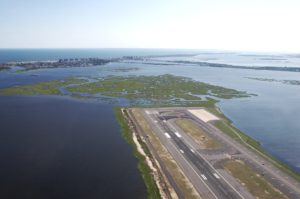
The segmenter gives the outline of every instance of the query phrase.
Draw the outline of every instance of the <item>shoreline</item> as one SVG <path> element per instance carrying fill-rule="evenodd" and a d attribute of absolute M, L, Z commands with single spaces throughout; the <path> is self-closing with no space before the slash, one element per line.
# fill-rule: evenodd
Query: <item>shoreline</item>
<path fill-rule="evenodd" d="M 212 107 L 208 108 L 209 112 L 210 112 L 217 115 L 218 117 L 222 118 L 222 121 L 231 129 L 235 132 L 235 136 L 239 137 L 238 138 L 238 139 L 235 138 L 227 132 L 223 132 L 225 134 L 229 135 L 231 138 L 236 140 L 253 152 L 255 153 L 267 161 L 268 161 L 277 168 L 279 169 L 295 180 L 299 182 L 300 180 L 300 175 L 295 171 L 283 162 L 277 159 L 269 154 L 260 146 L 259 142 L 258 142 L 246 134 L 242 132 L 234 126 L 230 120 L 223 114 L 218 106 L 214 106 L 216 107 Z M 141 153 L 144 153 L 141 151 L 139 151 L 140 143 L 134 132 L 131 132 L 132 134 L 133 143 L 137 149 L 136 150 Z M 152 169 L 150 166 L 151 172 L 156 172 L 157 168 L 152 167 Z M 153 178 L 157 185 L 159 182 L 157 178 Z M 146 159 L 149 159 L 148 155 L 144 152 Z M 159 186 L 160 194 L 163 190 Z M 222 131 L 222 127 L 221 129 L 214 124 L 216 128 L 218 128 Z M 244 140 L 244 138 L 247 138 L 247 141 Z M 144 108 L 142 107 L 137 107 L 140 108 Z M 164 198 L 166 197 L 162 197 L 160 198 Z"/>
<path fill-rule="evenodd" d="M 231 128 L 235 135 L 239 137 L 238 140 L 240 140 L 242 144 L 268 161 L 269 161 L 276 167 L 290 176 L 296 180 L 300 182 L 300 174 L 289 165 L 272 155 L 268 153 L 265 149 L 261 147 L 260 142 L 243 132 L 233 125 L 233 122 L 221 111 L 220 107 L 216 105 L 215 109 L 219 115 L 224 121 L 225 124 L 230 128 Z M 235 139 L 231 134 L 226 132 L 223 127 L 217 127 L 215 124 L 215 127 L 222 131 L 224 133 L 228 135 L 233 139 Z"/>
<path fill-rule="evenodd" d="M 148 160 L 151 160 L 149 152 L 147 151 L 140 145 L 140 148 L 138 145 L 139 142 L 136 143 L 134 139 L 132 128 L 129 123 L 126 116 L 124 116 L 123 109 L 119 107 L 117 107 L 113 110 L 117 121 L 120 127 L 123 139 L 132 147 L 132 152 L 133 154 L 136 158 L 138 163 L 137 164 L 138 170 L 139 170 L 142 177 L 147 190 L 147 198 L 152 199 L 164 199 L 161 194 L 162 187 L 158 186 L 159 182 L 157 176 L 155 179 L 153 173 L 159 171 L 157 170 L 153 171 L 154 166 L 153 162 Z M 152 165 L 152 167 L 149 166 L 148 163 Z M 138 138 L 136 137 L 136 141 L 138 141 Z"/>
<path fill-rule="evenodd" d="M 295 72 L 300 72 L 300 67 L 294 66 L 270 66 L 266 65 L 258 66 L 251 66 L 231 64 L 221 63 L 215 62 L 199 61 L 167 60 L 157 60 L 157 58 L 166 57 L 174 57 L 187 56 L 187 54 L 175 54 L 173 55 L 162 55 L 134 56 L 121 56 L 113 58 L 106 58 L 94 57 L 86 58 L 82 57 L 66 58 L 48 60 L 24 61 L 13 61 L 0 63 L 0 71 L 10 69 L 15 66 L 19 66 L 23 68 L 24 71 L 31 70 L 46 68 L 55 68 L 78 67 L 88 67 L 93 66 L 104 65 L 113 62 L 130 62 L 134 61 L 143 64 L 166 65 L 182 64 L 187 65 L 196 65 L 202 67 L 222 68 L 235 69 L 257 70 L 270 71 Z M 160 63 L 149 63 L 152 61 L 160 61 Z M 198 54 L 192 54 L 192 56 L 196 56 Z"/>

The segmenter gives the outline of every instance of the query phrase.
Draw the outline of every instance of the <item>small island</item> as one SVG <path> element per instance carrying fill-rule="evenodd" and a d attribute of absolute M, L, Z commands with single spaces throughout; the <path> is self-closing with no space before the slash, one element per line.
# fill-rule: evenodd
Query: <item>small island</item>
<path fill-rule="evenodd" d="M 260 81 L 270 82 L 274 82 L 290 85 L 300 85 L 300 81 L 298 80 L 285 80 L 273 79 L 267 78 L 251 77 L 245 77 L 248 79 Z"/>

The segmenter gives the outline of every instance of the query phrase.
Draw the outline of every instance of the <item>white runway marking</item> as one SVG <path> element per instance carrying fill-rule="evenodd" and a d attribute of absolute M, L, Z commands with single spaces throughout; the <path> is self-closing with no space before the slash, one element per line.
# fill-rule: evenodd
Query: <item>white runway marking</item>
<path fill-rule="evenodd" d="M 215 173 L 214 172 L 214 176 L 218 179 L 221 178 Z"/>
<path fill-rule="evenodd" d="M 202 174 L 201 173 L 201 177 L 205 180 L 207 180 L 206 176 Z"/>
<path fill-rule="evenodd" d="M 194 153 L 196 152 L 192 149 L 190 149 L 192 153 Z"/>
<path fill-rule="evenodd" d="M 167 133 L 165 133 L 165 135 L 167 138 L 171 138 L 171 136 Z"/>
<path fill-rule="evenodd" d="M 175 135 L 179 138 L 183 137 L 177 132 L 175 132 Z"/>
<path fill-rule="evenodd" d="M 180 149 L 180 152 L 183 153 L 184 153 L 184 151 Z"/>

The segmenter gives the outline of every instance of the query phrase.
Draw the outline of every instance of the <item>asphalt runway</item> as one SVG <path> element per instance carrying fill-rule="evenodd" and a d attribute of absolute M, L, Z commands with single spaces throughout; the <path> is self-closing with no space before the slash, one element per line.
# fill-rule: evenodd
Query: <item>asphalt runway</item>
<path fill-rule="evenodd" d="M 218 198 L 222 199 L 231 198 L 235 199 L 238 198 L 244 198 L 240 193 L 235 190 L 228 185 L 223 179 L 221 179 L 216 170 L 211 167 L 204 159 L 194 152 L 198 149 L 191 148 L 170 129 L 167 124 L 166 120 L 154 116 L 153 119 L 158 122 L 154 122 L 158 129 L 159 129 L 158 133 L 160 133 L 160 137 L 166 136 L 166 132 L 170 137 L 168 141 L 172 142 L 172 144 L 167 145 L 168 150 L 172 152 L 174 159 L 180 161 L 180 165 L 188 170 L 192 170 L 191 174 L 198 177 L 198 183 L 194 184 L 194 186 L 198 186 L 197 190 L 200 190 L 201 194 L 203 191 L 203 187 L 207 189 L 210 193 L 205 196 L 208 198 Z M 204 191 L 207 192 L 207 190 Z"/>
<path fill-rule="evenodd" d="M 215 167 L 206 157 L 220 157 L 219 159 L 225 158 L 229 156 L 234 159 L 241 160 L 245 162 L 259 174 L 263 174 L 266 179 L 282 192 L 290 198 L 300 198 L 299 192 L 300 188 L 298 182 L 294 180 L 281 171 L 277 169 L 264 159 L 229 137 L 225 134 L 221 132 L 209 123 L 204 122 L 190 113 L 186 109 L 178 108 L 163 108 L 161 109 L 143 109 L 143 114 L 148 123 L 150 124 L 162 143 L 167 149 L 185 174 L 189 179 L 195 188 L 203 198 L 216 198 L 221 199 L 234 198 L 254 198 L 245 188 L 232 177 L 228 175 L 219 168 Z M 204 153 L 196 142 L 189 136 L 179 128 L 175 124 L 174 120 L 179 118 L 184 118 L 192 120 L 195 122 L 212 137 L 222 144 L 223 148 L 215 152 Z"/>

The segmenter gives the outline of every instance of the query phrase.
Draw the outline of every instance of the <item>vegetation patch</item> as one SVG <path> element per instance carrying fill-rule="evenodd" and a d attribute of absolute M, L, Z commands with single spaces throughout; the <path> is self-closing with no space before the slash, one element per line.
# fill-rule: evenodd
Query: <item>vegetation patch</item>
<path fill-rule="evenodd" d="M 87 82 L 88 81 L 84 79 L 74 78 L 68 78 L 64 80 L 56 80 L 45 82 L 43 82 L 31 85 L 26 85 L 9 87 L 9 88 L 0 89 L 0 95 L 60 95 L 61 93 L 59 89 L 62 87 L 67 86 L 73 84 L 79 84 Z"/>
<path fill-rule="evenodd" d="M 202 95 L 207 95 L 211 96 L 225 99 L 229 99 L 237 97 L 247 97 L 250 95 L 245 92 L 235 90 L 213 85 L 195 81 L 189 78 L 170 75 L 161 75 L 159 76 L 140 76 L 118 77 L 110 76 L 96 82 L 81 85 L 69 88 L 70 91 L 82 92 L 95 93 L 102 93 L 109 96 L 123 97 L 129 99 L 137 99 L 144 98 L 142 99 L 175 100 L 200 100 Z"/>
<path fill-rule="evenodd" d="M 243 162 L 241 161 L 236 161 L 230 160 L 226 162 L 225 162 L 224 166 L 227 171 L 237 179 L 241 184 L 245 186 L 245 187 L 251 194 L 257 198 L 264 199 L 286 199 L 287 197 L 280 192 L 269 183 L 261 176 L 255 172 Z"/>
<path fill-rule="evenodd" d="M 195 140 L 198 144 L 203 146 L 207 149 L 216 149 L 220 147 L 220 145 L 217 141 L 212 138 L 202 129 L 196 124 L 192 121 L 187 119 L 177 119 L 175 122 L 177 126 L 181 128 L 181 129 Z"/>
<path fill-rule="evenodd" d="M 246 78 L 254 80 L 262 81 L 271 82 L 275 82 L 291 85 L 300 85 L 300 81 L 298 80 L 280 80 L 276 79 L 264 78 L 250 77 L 246 77 Z"/>
<path fill-rule="evenodd" d="M 239 142 L 241 142 L 241 139 L 248 144 L 252 146 L 256 149 L 261 149 L 260 144 L 260 143 L 243 133 L 231 125 L 229 122 L 220 120 L 219 121 L 215 121 L 214 125 L 223 132 L 230 136 L 231 137 Z"/>
<path fill-rule="evenodd" d="M 120 108 L 115 108 L 114 110 L 115 116 L 120 126 L 122 133 L 123 138 L 132 146 L 134 155 L 138 160 L 138 168 L 142 176 L 147 189 L 148 198 L 151 199 L 157 199 L 161 198 L 159 191 L 159 190 L 152 175 L 151 174 L 151 170 L 147 164 L 144 156 L 138 152 L 137 147 L 133 141 L 132 132 L 129 127 L 127 121 L 125 121 Z M 148 154 L 149 156 L 149 152 L 145 152 Z"/>
<path fill-rule="evenodd" d="M 117 72 L 125 72 L 136 71 L 140 69 L 137 67 L 129 67 L 131 68 L 125 67 L 127 68 L 115 68 L 114 71 Z"/>
<path fill-rule="evenodd" d="M 16 86 L 3 89 L 0 89 L 0 95 L 65 95 L 66 93 L 59 92 L 61 87 L 70 92 L 67 95 L 75 96 L 82 95 L 97 98 L 99 95 L 114 98 L 124 98 L 129 100 L 132 105 L 166 106 L 191 106 L 214 107 L 218 99 L 227 99 L 252 96 L 246 92 L 239 91 L 192 80 L 191 78 L 169 75 L 161 75 L 159 76 L 110 76 L 99 79 L 95 79 L 92 81 L 87 81 L 86 79 L 74 78 L 69 78 L 65 80 L 57 80 L 30 85 Z"/>
<path fill-rule="evenodd" d="M 273 157 L 264 151 L 261 147 L 260 143 L 255 140 L 239 130 L 233 126 L 232 126 L 230 121 L 226 119 L 218 121 L 217 120 L 214 124 L 215 128 L 216 127 L 220 130 L 228 135 L 232 138 L 241 143 L 250 149 L 253 150 L 260 155 L 269 161 L 278 168 L 282 170 L 287 173 L 295 179 L 299 181 L 300 181 L 300 177 L 299 173 L 296 172 L 287 165 Z"/>

